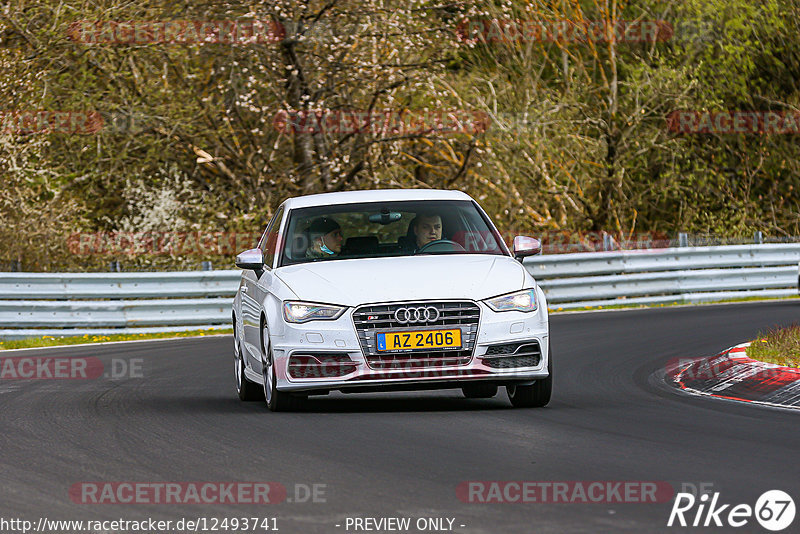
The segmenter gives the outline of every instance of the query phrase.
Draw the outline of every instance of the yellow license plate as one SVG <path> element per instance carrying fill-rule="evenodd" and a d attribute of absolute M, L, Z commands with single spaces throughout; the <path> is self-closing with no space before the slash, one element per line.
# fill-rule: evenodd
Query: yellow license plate
<path fill-rule="evenodd" d="M 403 332 L 380 332 L 376 334 L 376 343 L 378 351 L 415 350 L 422 349 L 437 349 L 462 348 L 461 329 L 449 329 L 447 330 L 434 330 Z"/>

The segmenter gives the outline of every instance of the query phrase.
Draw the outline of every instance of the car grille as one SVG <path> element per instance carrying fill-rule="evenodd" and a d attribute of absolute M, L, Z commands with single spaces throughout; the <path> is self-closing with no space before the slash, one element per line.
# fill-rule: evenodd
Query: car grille
<path fill-rule="evenodd" d="M 449 302 L 408 302 L 378 305 L 363 306 L 354 310 L 353 319 L 361 346 L 369 367 L 375 369 L 417 369 L 431 367 L 465 365 L 471 360 L 475 344 L 480 316 L 480 308 L 474 303 L 467 301 L 453 301 Z M 377 352 L 375 334 L 379 332 L 405 332 L 424 329 L 454 328 L 459 327 L 462 332 L 462 350 L 448 349 L 393 353 Z M 393 315 L 400 308 L 434 306 L 441 314 L 436 321 L 412 324 L 400 324 Z"/>
<path fill-rule="evenodd" d="M 493 345 L 488 347 L 482 361 L 486 366 L 497 369 L 502 369 L 526 367 L 534 367 L 540 364 L 541 358 L 541 349 L 537 340 L 497 345 Z M 488 358 L 485 356 L 499 356 L 501 357 Z"/>

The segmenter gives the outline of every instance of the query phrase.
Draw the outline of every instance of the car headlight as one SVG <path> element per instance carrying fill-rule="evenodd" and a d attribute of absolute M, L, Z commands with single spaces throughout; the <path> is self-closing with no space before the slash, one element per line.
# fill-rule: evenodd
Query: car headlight
<path fill-rule="evenodd" d="M 484 301 L 491 309 L 497 312 L 510 311 L 516 311 L 529 312 L 536 311 L 538 306 L 535 288 L 532 288 L 492 298 Z"/>
<path fill-rule="evenodd" d="M 284 319 L 290 323 L 303 323 L 315 320 L 334 320 L 341 316 L 346 309 L 345 307 L 294 301 L 285 301 L 283 307 L 283 311 Z"/>

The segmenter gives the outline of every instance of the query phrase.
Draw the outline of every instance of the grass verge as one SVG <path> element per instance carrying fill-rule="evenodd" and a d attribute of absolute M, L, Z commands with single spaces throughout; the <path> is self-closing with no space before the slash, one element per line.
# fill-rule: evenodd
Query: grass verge
<path fill-rule="evenodd" d="M 194 330 L 190 331 L 134 334 L 92 335 L 65 337 L 46 336 L 16 340 L 0 340 L 0 350 L 54 346 L 121 341 L 174 338 L 179 337 L 192 337 L 233 333 L 233 328 L 220 328 L 218 329 Z"/>
<path fill-rule="evenodd" d="M 549 307 L 547 312 L 552 313 L 582 311 L 607 310 L 622 309 L 637 309 L 688 306 L 699 306 L 719 304 L 734 303 L 765 301 L 792 300 L 800 300 L 800 296 L 792 296 L 788 297 L 745 297 L 695 303 L 679 302 L 672 302 L 653 304 L 616 304 L 600 306 L 568 307 L 570 308 L 557 307 Z M 625 302 L 621 298 L 619 302 Z"/>
<path fill-rule="evenodd" d="M 773 329 L 765 333 L 760 333 L 758 339 L 754 340 L 747 350 L 748 357 L 755 360 L 791 367 L 800 368 L 800 324 L 794 324 L 787 328 Z"/>

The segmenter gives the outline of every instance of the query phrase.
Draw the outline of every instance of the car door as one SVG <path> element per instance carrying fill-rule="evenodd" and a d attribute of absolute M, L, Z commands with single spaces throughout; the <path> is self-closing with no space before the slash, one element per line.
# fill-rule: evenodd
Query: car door
<path fill-rule="evenodd" d="M 260 369 L 261 349 L 261 321 L 262 305 L 271 289 L 274 278 L 272 272 L 278 244 L 278 239 L 284 212 L 283 205 L 276 212 L 266 229 L 258 245 L 264 257 L 264 268 L 262 272 L 247 271 L 243 276 L 242 299 L 243 320 L 245 344 L 247 355 L 250 359 L 250 366 L 254 369 Z"/>

